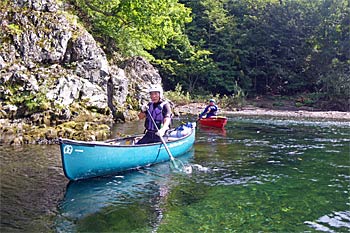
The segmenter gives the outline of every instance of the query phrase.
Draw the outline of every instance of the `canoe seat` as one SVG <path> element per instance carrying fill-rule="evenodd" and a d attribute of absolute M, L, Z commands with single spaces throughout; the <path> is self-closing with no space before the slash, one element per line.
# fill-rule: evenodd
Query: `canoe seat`
<path fill-rule="evenodd" d="M 179 139 L 179 137 L 173 137 L 169 136 L 171 137 L 165 137 L 165 140 L 170 142 L 171 141 L 175 141 Z"/>
<path fill-rule="evenodd" d="M 108 142 L 109 144 L 114 145 L 135 145 L 137 141 L 138 141 L 143 137 L 131 137 L 133 138 L 122 139 Z"/>

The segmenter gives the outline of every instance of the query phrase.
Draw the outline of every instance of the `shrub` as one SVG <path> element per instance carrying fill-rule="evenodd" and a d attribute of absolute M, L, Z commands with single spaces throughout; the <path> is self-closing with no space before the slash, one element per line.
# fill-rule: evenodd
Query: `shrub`
<path fill-rule="evenodd" d="M 186 92 L 186 93 L 182 90 L 182 86 L 179 84 L 177 84 L 174 91 L 168 91 L 164 93 L 165 97 L 169 99 L 175 103 L 175 104 L 182 105 L 189 104 L 191 101 L 191 97 L 189 93 L 190 92 Z"/>

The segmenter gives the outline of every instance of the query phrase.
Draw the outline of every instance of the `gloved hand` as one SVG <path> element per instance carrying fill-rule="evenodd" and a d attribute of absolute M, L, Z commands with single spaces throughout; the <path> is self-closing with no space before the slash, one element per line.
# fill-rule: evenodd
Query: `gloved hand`
<path fill-rule="evenodd" d="M 141 110 L 142 112 L 146 112 L 149 108 L 147 104 L 145 104 L 141 106 Z"/>
<path fill-rule="evenodd" d="M 160 129 L 156 132 L 156 135 L 160 136 L 158 137 L 163 137 L 166 131 L 167 129 L 168 131 L 168 127 L 164 127 Z"/>

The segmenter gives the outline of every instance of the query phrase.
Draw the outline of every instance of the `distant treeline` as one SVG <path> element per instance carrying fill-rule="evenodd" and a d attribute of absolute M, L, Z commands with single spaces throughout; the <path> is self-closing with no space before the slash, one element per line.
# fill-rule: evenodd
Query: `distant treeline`
<path fill-rule="evenodd" d="M 348 0 L 195 0 L 140 0 L 108 1 L 103 5 L 99 0 L 71 0 L 83 16 L 88 14 L 85 21 L 91 24 L 91 31 L 102 40 L 107 53 L 112 55 L 115 51 L 125 56 L 136 55 L 143 55 L 153 62 L 160 70 L 166 89 L 174 89 L 178 83 L 185 90 L 192 94 L 219 94 L 231 96 L 240 95 L 250 96 L 270 94 L 288 96 L 303 95 L 314 100 L 333 104 L 335 108 L 346 110 L 349 108 L 350 72 L 350 13 Z"/>

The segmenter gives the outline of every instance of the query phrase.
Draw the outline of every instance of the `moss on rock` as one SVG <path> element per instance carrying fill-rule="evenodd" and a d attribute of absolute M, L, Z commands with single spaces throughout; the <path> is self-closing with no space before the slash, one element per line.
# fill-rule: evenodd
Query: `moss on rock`
<path fill-rule="evenodd" d="M 3 120 L 0 124 L 0 143 L 7 144 L 17 145 L 26 144 L 54 144 L 58 143 L 58 139 L 61 137 L 78 140 L 88 141 L 99 140 L 106 140 L 110 135 L 110 127 L 105 124 L 99 124 L 95 122 L 78 122 L 72 121 L 68 122 L 55 126 L 50 127 L 45 125 L 36 126 L 32 126 L 28 124 L 22 123 L 19 124 L 13 123 L 7 120 Z"/>

